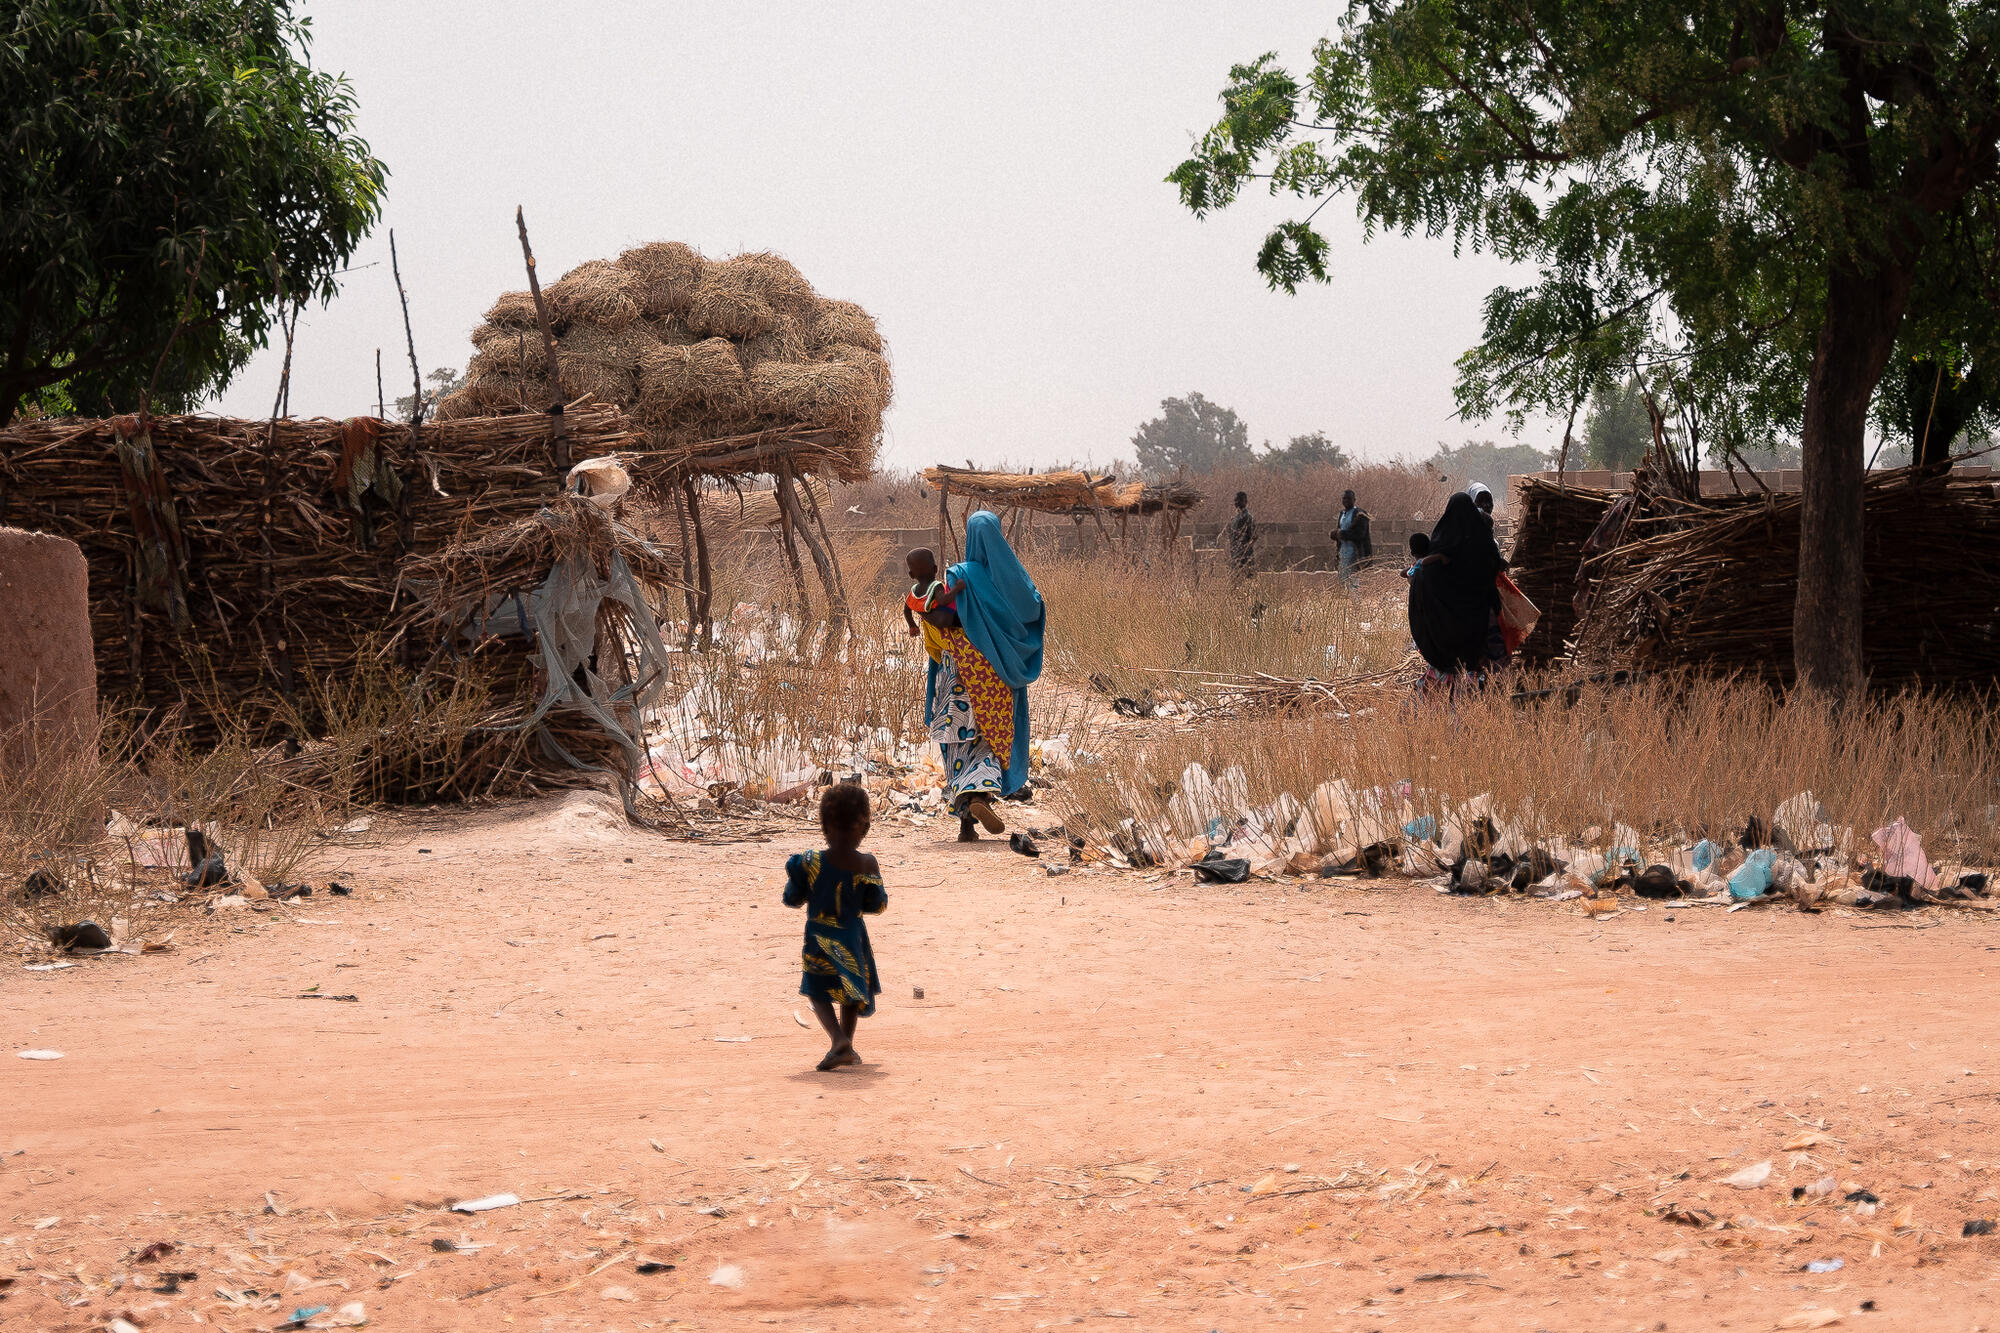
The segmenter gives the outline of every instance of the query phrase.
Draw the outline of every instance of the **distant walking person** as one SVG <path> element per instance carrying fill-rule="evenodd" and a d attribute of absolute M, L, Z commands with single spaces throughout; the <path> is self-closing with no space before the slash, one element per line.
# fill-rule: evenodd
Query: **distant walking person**
<path fill-rule="evenodd" d="M 1373 557 L 1372 538 L 1369 515 L 1357 506 L 1355 492 L 1348 490 L 1342 494 L 1342 509 L 1336 530 L 1332 535 L 1337 543 L 1340 572 L 1343 583 L 1350 588 L 1358 587 L 1358 571 L 1361 563 Z"/>
<path fill-rule="evenodd" d="M 1240 491 L 1234 495 L 1235 514 L 1228 525 L 1226 533 L 1231 570 L 1234 575 L 1241 578 L 1253 577 L 1255 570 L 1255 546 L 1257 538 L 1256 525 L 1248 510 L 1247 493 Z"/>

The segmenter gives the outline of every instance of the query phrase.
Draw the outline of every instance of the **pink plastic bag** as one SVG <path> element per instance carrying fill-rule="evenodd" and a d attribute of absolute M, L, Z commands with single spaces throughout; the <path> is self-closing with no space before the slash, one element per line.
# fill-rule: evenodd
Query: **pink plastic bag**
<path fill-rule="evenodd" d="M 1883 853 L 1885 873 L 1895 877 L 1908 877 L 1919 887 L 1929 890 L 1938 888 L 1938 880 L 1923 851 L 1918 836 L 1900 816 L 1894 823 L 1873 833 L 1872 840 Z"/>

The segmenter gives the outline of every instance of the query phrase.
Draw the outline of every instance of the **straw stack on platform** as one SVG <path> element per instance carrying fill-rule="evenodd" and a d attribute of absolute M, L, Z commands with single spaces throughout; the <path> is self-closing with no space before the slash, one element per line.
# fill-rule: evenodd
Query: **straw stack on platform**
<path fill-rule="evenodd" d="M 741 476 L 776 470 L 782 457 L 795 470 L 859 481 L 870 473 L 892 387 L 883 341 L 868 313 L 850 302 L 822 299 L 792 264 L 774 254 L 754 253 L 714 262 L 679 242 L 656 242 L 580 265 L 544 289 L 558 352 L 553 385 L 532 299 L 526 292 L 507 293 L 496 302 L 475 334 L 467 385 L 438 404 L 439 419 L 546 406 L 558 394 L 566 400 L 586 393 L 629 410 L 648 436 L 653 451 L 633 460 L 642 477 L 677 475 Z"/>

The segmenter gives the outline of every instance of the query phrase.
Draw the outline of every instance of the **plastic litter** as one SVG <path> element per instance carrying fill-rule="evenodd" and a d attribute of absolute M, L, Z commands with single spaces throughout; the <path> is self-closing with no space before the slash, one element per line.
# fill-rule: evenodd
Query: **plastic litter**
<path fill-rule="evenodd" d="M 32 1049 L 19 1052 L 19 1058 L 44 1061 L 58 1060 L 64 1058 L 64 1053 L 58 1051 L 38 1049 Z"/>
<path fill-rule="evenodd" d="M 1691 857 L 1693 868 L 1697 871 L 1708 871 L 1719 856 L 1719 850 L 1713 842 L 1704 838 L 1694 846 Z"/>
<path fill-rule="evenodd" d="M 63 949 L 101 950 L 111 948 L 113 942 L 110 935 L 94 921 L 85 920 L 79 923 L 50 927 L 47 934 L 52 944 Z"/>
<path fill-rule="evenodd" d="M 1420 841 L 1436 842 L 1438 837 L 1438 821 L 1434 815 L 1422 815 L 1404 824 L 1403 829 L 1405 835 L 1413 840 Z"/>
<path fill-rule="evenodd" d="M 1962 1237 L 1987 1236 L 1996 1234 L 1996 1222 L 1991 1219 L 1973 1219 L 1965 1222 L 1962 1229 Z"/>
<path fill-rule="evenodd" d="M 1773 1170 L 1772 1163 L 1767 1160 L 1745 1168 L 1725 1178 L 1723 1183 L 1740 1190 L 1748 1190 L 1760 1188 L 1769 1180 Z"/>
<path fill-rule="evenodd" d="M 521 1201 L 518 1195 L 511 1193 L 502 1193 L 452 1204 L 449 1211 L 469 1214 L 520 1205 Z"/>
<path fill-rule="evenodd" d="M 1652 899 L 1670 899 L 1682 896 L 1683 889 L 1668 866 L 1656 864 L 1650 866 L 1634 880 L 1634 891 L 1641 897 Z"/>
<path fill-rule="evenodd" d="M 1924 853 L 1918 836 L 1901 816 L 1890 825 L 1875 831 L 1871 839 L 1884 854 L 1884 869 L 1891 877 L 1906 877 L 1925 890 L 1935 890 L 1938 886 L 1938 880 Z"/>
<path fill-rule="evenodd" d="M 1844 1261 L 1838 1258 L 1811 1261 L 1805 1265 L 1803 1271 L 1818 1274 L 1830 1273 L 1840 1271 L 1844 1266 Z"/>
<path fill-rule="evenodd" d="M 1728 884 L 1730 895 L 1739 900 L 1751 900 L 1765 895 L 1771 888 L 1773 867 L 1776 854 L 1768 848 L 1760 848 L 1750 853 L 1743 864 L 1729 877 Z"/>
<path fill-rule="evenodd" d="M 1249 875 L 1250 865 L 1248 859 L 1225 857 L 1214 851 L 1196 863 L 1192 867 L 1198 881 L 1206 883 L 1241 883 L 1246 881 Z"/>

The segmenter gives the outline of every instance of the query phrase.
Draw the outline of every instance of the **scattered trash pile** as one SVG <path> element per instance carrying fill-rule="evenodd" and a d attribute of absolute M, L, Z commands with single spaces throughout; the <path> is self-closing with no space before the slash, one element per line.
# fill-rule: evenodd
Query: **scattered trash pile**
<path fill-rule="evenodd" d="M 105 857 L 79 859 L 62 866 L 49 859 L 11 893 L 17 921 L 31 922 L 53 951 L 63 955 L 170 953 L 174 934 L 147 939 L 134 915 L 149 908 L 205 899 L 209 913 L 234 909 L 268 910 L 271 904 L 311 898 L 316 890 L 310 884 L 286 882 L 265 883 L 230 860 L 216 826 L 155 827 L 142 824 L 114 810 L 104 826 L 105 844 L 122 864 L 110 868 Z M 59 961 L 27 964 L 29 971 L 57 971 L 73 965 Z M 335 880 L 324 887 L 332 897 L 350 896 L 351 887 Z M 368 822 L 364 818 L 343 831 L 364 832 Z"/>
<path fill-rule="evenodd" d="M 1442 893 L 1473 895 L 1512 893 L 1558 901 L 1578 900 L 1593 916 L 1617 910 L 1621 896 L 1741 907 L 1787 901 L 1810 913 L 1829 907 L 1900 909 L 1939 903 L 2000 909 L 1991 869 L 1931 861 L 1917 832 L 1900 818 L 1866 836 L 1834 824 L 1810 790 L 1783 801 L 1769 819 L 1752 815 L 1738 831 L 1649 836 L 1625 824 L 1582 829 L 1573 836 L 1532 836 L 1517 822 L 1501 816 L 1486 795 L 1456 804 L 1406 783 L 1358 790 L 1341 778 L 1322 782 L 1303 802 L 1288 792 L 1261 807 L 1251 804 L 1245 770 L 1234 766 L 1215 776 L 1198 763 L 1187 766 L 1159 821 L 1125 818 L 1115 827 L 1065 828 L 1071 862 L 1120 870 L 1154 869 L 1190 874 L 1199 882 L 1397 877 L 1431 883 Z M 1128 791 L 1130 808 L 1145 806 Z"/>

